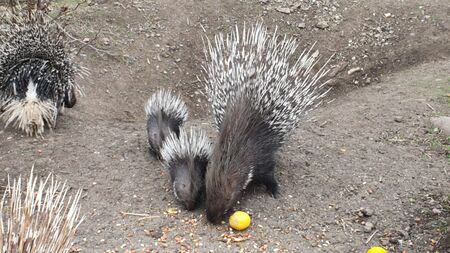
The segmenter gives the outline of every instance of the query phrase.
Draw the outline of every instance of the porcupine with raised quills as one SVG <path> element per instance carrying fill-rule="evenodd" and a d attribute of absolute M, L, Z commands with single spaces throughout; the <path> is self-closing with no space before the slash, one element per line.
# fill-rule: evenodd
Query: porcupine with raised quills
<path fill-rule="evenodd" d="M 145 106 L 145 110 L 147 118 L 147 131 L 149 144 L 151 153 L 161 160 L 161 149 L 164 141 L 172 132 L 178 137 L 180 133 L 180 129 L 188 117 L 188 110 L 185 103 L 180 96 L 169 90 L 161 89 L 150 96 Z"/>
<path fill-rule="evenodd" d="M 225 37 L 221 34 L 216 35 L 213 43 L 208 40 L 205 47 L 206 61 L 204 67 L 206 74 L 206 88 L 215 118 L 215 125 L 219 131 L 212 153 L 205 178 L 206 186 L 206 207 L 207 219 L 214 223 L 219 222 L 234 205 L 249 184 L 263 184 L 271 194 L 276 195 L 278 191 L 278 184 L 274 177 L 275 159 L 274 155 L 293 128 L 297 126 L 302 116 L 312 109 L 327 92 L 324 86 L 326 82 L 321 81 L 327 72 L 325 65 L 316 72 L 312 71 L 318 60 L 318 51 L 312 53 L 312 48 L 304 51 L 296 61 L 291 62 L 298 43 L 292 38 L 278 36 L 276 31 L 272 34 L 260 23 L 241 31 L 237 28 Z"/>
<path fill-rule="evenodd" d="M 20 177 L 8 183 L 0 203 L 0 253 L 41 253 L 45 252 L 60 253 L 66 253 L 71 252 L 76 231 L 83 219 L 80 215 L 80 202 L 82 190 L 78 190 L 74 196 L 68 192 L 70 187 L 63 183 L 54 180 L 53 176 L 49 176 L 45 181 L 40 181 L 31 174 L 27 183 Z"/>
<path fill-rule="evenodd" d="M 63 31 L 53 22 L 46 20 L 43 13 L 39 10 L 32 13 L 11 15 L 9 30 L 0 34 L 0 79 L 0 119 L 5 122 L 5 127 L 11 124 L 15 127 L 23 131 L 28 135 L 42 135 L 46 126 L 51 128 L 55 127 L 57 116 L 63 107 L 73 107 L 76 102 L 75 92 L 76 88 L 74 80 L 76 70 L 64 45 Z"/>
<path fill-rule="evenodd" d="M 173 188 L 173 192 L 177 200 L 181 202 L 188 210 L 193 210 L 204 199 L 205 187 L 204 180 L 207 166 L 211 152 L 211 144 L 205 133 L 201 130 L 192 128 L 188 131 L 181 127 L 179 134 L 172 132 L 163 143 L 161 151 L 161 155 L 164 165 L 169 171 Z"/>

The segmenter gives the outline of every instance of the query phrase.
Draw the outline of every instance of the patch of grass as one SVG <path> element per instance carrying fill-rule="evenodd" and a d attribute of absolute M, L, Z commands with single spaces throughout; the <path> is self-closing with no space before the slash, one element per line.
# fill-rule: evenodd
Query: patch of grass
<path fill-rule="evenodd" d="M 448 196 L 447 197 L 443 202 L 442 204 L 443 208 L 447 211 L 450 212 L 450 195 Z"/>
<path fill-rule="evenodd" d="M 450 165 L 450 136 L 445 137 L 441 135 L 441 130 L 438 128 L 430 127 L 422 143 L 429 147 L 429 150 L 437 153 L 445 155 Z"/>
<path fill-rule="evenodd" d="M 447 221 L 443 220 L 439 220 L 436 228 L 438 232 L 444 234 L 448 233 L 449 229 L 449 225 Z"/>
<path fill-rule="evenodd" d="M 444 146 L 446 146 L 446 148 L 447 158 L 450 164 L 450 144 L 448 144 Z M 450 143 L 450 136 L 448 136 L 447 139 L 447 143 Z"/>
<path fill-rule="evenodd" d="M 446 99 L 448 105 L 450 106 L 450 77 L 448 77 L 446 84 L 444 84 L 442 88 L 443 94 Z"/>

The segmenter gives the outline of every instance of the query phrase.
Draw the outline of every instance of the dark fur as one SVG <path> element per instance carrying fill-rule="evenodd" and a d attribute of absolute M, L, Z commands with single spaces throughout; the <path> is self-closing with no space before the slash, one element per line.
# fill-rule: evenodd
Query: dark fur
<path fill-rule="evenodd" d="M 183 159 L 179 159 L 170 163 L 169 166 L 169 170 L 172 184 L 176 182 L 173 188 L 175 196 L 178 196 L 178 200 L 184 205 L 187 210 L 192 210 L 196 208 L 200 202 L 204 199 L 205 189 L 205 185 L 204 181 L 208 159 L 207 157 L 184 157 Z"/>
<path fill-rule="evenodd" d="M 57 102 L 56 104 L 59 111 L 61 104 L 68 108 L 72 108 L 76 103 L 75 91 L 73 87 L 68 87 L 68 89 L 63 92 L 57 89 L 59 80 L 62 80 L 60 73 L 54 69 L 48 61 L 40 59 L 29 59 L 21 62 L 11 69 L 11 71 L 3 87 L 3 91 L 9 98 L 18 99 L 24 99 L 28 90 L 27 89 L 30 79 L 37 87 L 36 92 L 39 99 L 44 100 L 50 99 Z M 15 85 L 15 92 L 14 90 L 13 82 Z"/>
<path fill-rule="evenodd" d="M 69 90 L 71 91 L 67 90 L 65 93 L 64 100 L 64 106 L 68 108 L 72 108 L 76 103 L 77 101 L 75 91 L 74 89 Z"/>
<path fill-rule="evenodd" d="M 11 31 L 0 38 L 5 44 L 4 51 L 0 52 L 0 90 L 4 93 L 5 99 L 20 99 L 25 97 L 26 89 L 30 79 L 37 85 L 37 92 L 39 99 L 44 100 L 50 99 L 54 101 L 58 107 L 64 104 L 65 93 L 69 93 L 72 88 L 70 84 L 74 81 L 75 70 L 71 61 L 68 53 L 65 49 L 63 34 L 61 30 L 51 22 L 44 22 L 42 12 L 34 12 L 12 27 Z M 13 83 L 16 83 L 16 94 L 12 91 Z"/>
<path fill-rule="evenodd" d="M 161 159 L 160 151 L 163 143 L 166 137 L 173 131 L 179 137 L 180 128 L 183 123 L 182 119 L 172 118 L 167 115 L 162 111 L 158 111 L 160 112 L 156 115 L 148 115 L 147 124 L 147 128 L 148 140 L 150 147 L 150 151 L 156 158 Z"/>
<path fill-rule="evenodd" d="M 252 182 L 263 184 L 267 187 L 267 190 L 275 196 L 278 191 L 278 185 L 274 177 L 274 170 L 275 164 L 274 155 L 280 146 L 281 141 L 279 137 L 271 130 L 261 114 L 252 107 L 252 102 L 243 97 L 232 105 L 227 106 L 224 118 L 219 131 L 219 136 L 212 153 L 211 162 L 206 174 L 206 205 L 207 219 L 211 222 L 215 223 L 220 222 L 226 212 L 232 208 L 242 194 L 244 185 L 247 179 L 251 168 L 253 167 L 253 177 Z"/>
<path fill-rule="evenodd" d="M 26 96 L 27 89 L 30 79 L 38 86 L 36 91 L 39 99 L 44 100 L 48 99 L 57 100 L 59 96 L 62 96 L 56 88 L 59 78 L 55 70 L 45 60 L 37 59 L 32 59 L 30 60 L 26 60 L 19 63 L 13 68 L 4 83 L 3 90 L 9 96 L 19 99 L 24 99 Z M 13 83 L 15 84 L 17 94 L 15 96 Z"/>

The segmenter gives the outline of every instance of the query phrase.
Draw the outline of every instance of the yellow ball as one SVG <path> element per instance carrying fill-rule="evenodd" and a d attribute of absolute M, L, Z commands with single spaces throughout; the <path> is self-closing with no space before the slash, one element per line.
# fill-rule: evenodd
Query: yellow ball
<path fill-rule="evenodd" d="M 373 248 L 369 249 L 367 253 L 387 253 L 387 252 L 384 248 L 377 246 L 375 247 L 371 247 Z"/>
<path fill-rule="evenodd" d="M 245 212 L 241 211 L 237 211 L 232 215 L 230 216 L 229 221 L 230 226 L 234 229 L 239 231 L 244 230 L 250 226 L 251 220 L 250 216 Z"/>

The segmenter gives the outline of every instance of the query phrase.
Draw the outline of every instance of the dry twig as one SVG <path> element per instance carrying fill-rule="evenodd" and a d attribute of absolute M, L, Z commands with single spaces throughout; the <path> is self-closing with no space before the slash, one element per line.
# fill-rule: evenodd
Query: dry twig
<path fill-rule="evenodd" d="M 378 231 L 379 230 L 375 230 L 369 237 L 366 241 L 365 244 L 368 244 L 373 238 Z"/>

